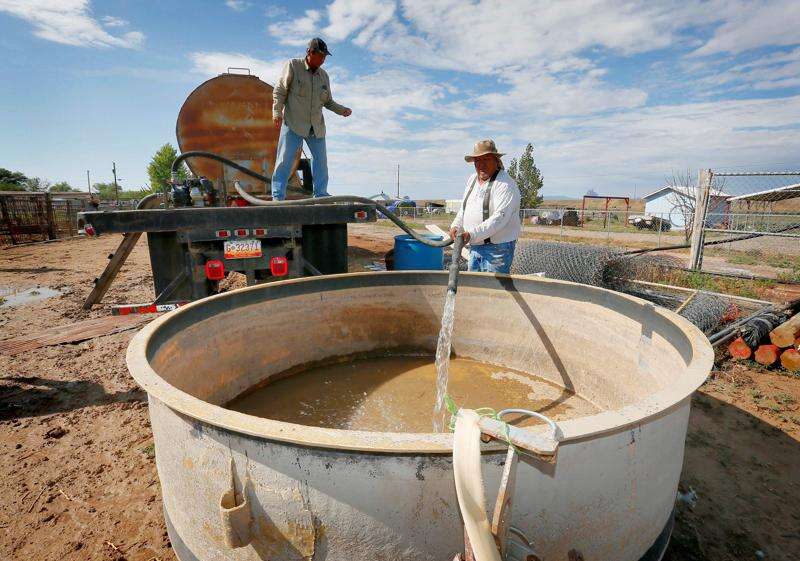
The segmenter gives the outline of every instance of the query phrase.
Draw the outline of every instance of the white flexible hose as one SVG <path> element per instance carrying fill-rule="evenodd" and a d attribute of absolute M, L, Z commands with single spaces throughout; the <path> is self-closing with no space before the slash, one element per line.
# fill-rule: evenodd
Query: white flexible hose
<path fill-rule="evenodd" d="M 502 561 L 494 540 L 485 507 L 485 497 L 481 466 L 480 443 L 481 430 L 478 425 L 479 415 L 473 410 L 461 409 L 458 413 L 455 426 L 453 453 L 453 467 L 457 496 L 466 532 L 476 561 Z"/>

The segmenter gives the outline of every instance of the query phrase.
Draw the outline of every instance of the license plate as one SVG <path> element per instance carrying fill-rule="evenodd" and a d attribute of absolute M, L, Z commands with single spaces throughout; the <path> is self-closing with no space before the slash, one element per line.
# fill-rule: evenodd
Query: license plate
<path fill-rule="evenodd" d="M 224 258 L 227 259 L 254 258 L 262 257 L 261 240 L 257 239 L 248 239 L 246 240 L 233 240 L 224 242 Z"/>

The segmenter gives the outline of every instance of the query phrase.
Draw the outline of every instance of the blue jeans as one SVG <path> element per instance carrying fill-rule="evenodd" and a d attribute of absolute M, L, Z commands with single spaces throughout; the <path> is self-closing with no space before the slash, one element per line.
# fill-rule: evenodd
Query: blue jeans
<path fill-rule="evenodd" d="M 273 200 L 284 200 L 286 195 L 286 188 L 296 152 L 301 148 L 304 139 L 309 148 L 312 156 L 311 170 L 313 177 L 313 185 L 314 197 L 328 196 L 327 190 L 328 178 L 326 143 L 324 137 L 318 138 L 312 133 L 307 137 L 302 137 L 294 132 L 284 123 L 281 128 L 278 143 L 275 167 L 272 177 L 272 194 Z"/>
<path fill-rule="evenodd" d="M 516 241 L 494 244 L 487 244 L 470 246 L 468 271 L 491 272 L 509 274 L 513 259 Z"/>

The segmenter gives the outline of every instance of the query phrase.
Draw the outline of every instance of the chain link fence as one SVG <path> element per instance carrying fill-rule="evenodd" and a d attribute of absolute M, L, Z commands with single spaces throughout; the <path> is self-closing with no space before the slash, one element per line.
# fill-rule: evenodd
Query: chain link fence
<path fill-rule="evenodd" d="M 614 246 L 619 248 L 634 249 L 654 248 L 685 243 L 688 238 L 685 227 L 685 216 L 681 213 L 656 212 L 650 213 L 619 210 L 598 210 L 588 209 L 582 212 L 578 209 L 566 208 L 549 208 L 525 209 L 521 211 L 524 237 L 540 239 Z"/>
<path fill-rule="evenodd" d="M 734 172 L 708 169 L 706 178 L 710 191 L 724 198 L 724 205 L 721 210 L 709 211 L 710 203 L 706 203 L 704 211 L 705 218 L 700 240 L 704 245 L 711 241 L 722 242 L 729 239 L 734 241 L 699 247 L 695 263 L 696 269 L 735 276 L 752 276 L 792 283 L 800 283 L 800 172 Z"/>

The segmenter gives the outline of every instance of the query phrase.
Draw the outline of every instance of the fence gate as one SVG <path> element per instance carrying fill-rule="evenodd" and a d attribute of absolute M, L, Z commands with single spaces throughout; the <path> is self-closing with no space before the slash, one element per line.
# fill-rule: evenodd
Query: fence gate
<path fill-rule="evenodd" d="M 81 199 L 55 198 L 49 193 L 0 193 L 0 245 L 14 244 L 67 237 L 77 235 L 77 213 L 85 209 L 86 203 Z"/>
<path fill-rule="evenodd" d="M 700 175 L 695 207 L 701 212 L 695 212 L 690 263 L 692 269 L 703 270 L 705 257 L 708 266 L 709 256 L 722 257 L 727 264 L 749 266 L 759 271 L 753 276 L 763 276 L 800 283 L 800 171 L 774 172 L 734 172 L 718 170 L 702 170 Z"/>

